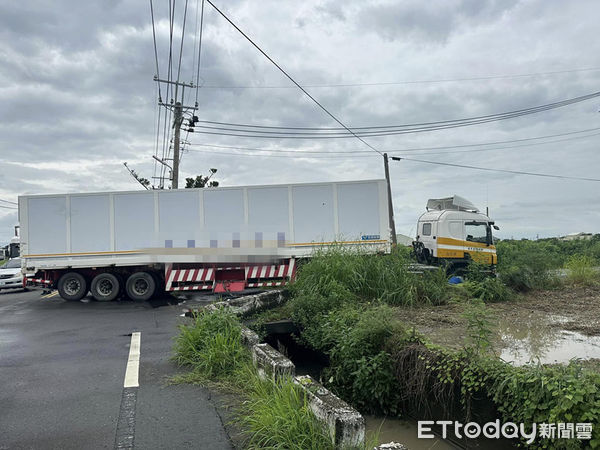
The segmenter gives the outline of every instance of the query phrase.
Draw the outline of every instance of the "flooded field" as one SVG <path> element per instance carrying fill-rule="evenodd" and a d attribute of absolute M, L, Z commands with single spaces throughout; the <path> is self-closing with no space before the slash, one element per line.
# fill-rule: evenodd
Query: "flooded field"
<path fill-rule="evenodd" d="M 519 296 L 510 302 L 488 304 L 487 308 L 491 311 L 493 332 L 492 343 L 494 352 L 503 359 L 516 365 L 522 365 L 530 361 L 543 364 L 566 363 L 571 359 L 592 360 L 600 359 L 600 287 L 587 287 L 538 292 L 534 294 Z M 434 343 L 454 348 L 460 348 L 465 344 L 466 321 L 462 316 L 464 309 L 461 304 L 450 304 L 445 306 L 398 310 L 398 315 L 404 322 L 412 325 Z"/>
<path fill-rule="evenodd" d="M 600 336 L 588 336 L 580 332 L 562 329 L 562 326 L 569 323 L 568 319 L 563 316 L 548 317 L 545 321 L 540 318 L 520 322 L 500 321 L 498 330 L 501 346 L 500 357 L 505 361 L 520 365 L 530 362 L 543 364 L 566 363 L 573 358 L 588 360 L 600 358 Z"/>

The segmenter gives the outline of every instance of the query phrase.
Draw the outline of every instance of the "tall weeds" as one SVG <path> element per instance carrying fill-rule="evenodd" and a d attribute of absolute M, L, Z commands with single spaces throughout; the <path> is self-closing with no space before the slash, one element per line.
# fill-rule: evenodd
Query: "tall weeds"
<path fill-rule="evenodd" d="M 595 268 L 596 263 L 593 258 L 585 255 L 574 255 L 569 258 L 565 264 L 565 268 L 567 271 L 567 280 L 574 284 L 591 285 L 595 284 L 598 281 L 599 275 Z"/>
<path fill-rule="evenodd" d="M 191 324 L 179 325 L 180 334 L 176 337 L 174 350 L 175 354 L 175 361 L 180 365 L 187 365 L 191 367 L 195 375 L 211 380 L 230 376 L 240 364 L 249 359 L 248 351 L 241 345 L 241 326 L 234 314 L 222 309 L 212 313 L 202 311 L 195 315 Z"/>

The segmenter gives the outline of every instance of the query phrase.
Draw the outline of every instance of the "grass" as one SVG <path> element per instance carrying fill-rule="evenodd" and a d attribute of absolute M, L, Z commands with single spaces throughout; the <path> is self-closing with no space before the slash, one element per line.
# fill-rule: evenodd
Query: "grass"
<path fill-rule="evenodd" d="M 179 365 L 190 368 L 190 372 L 176 376 L 172 381 L 176 383 L 210 384 L 235 392 L 243 400 L 234 420 L 243 428 L 247 437 L 247 449 L 334 449 L 333 443 L 327 431 L 314 415 L 308 406 L 304 392 L 288 378 L 277 381 L 271 379 L 261 380 L 252 364 L 249 351 L 241 344 L 241 325 L 236 317 L 228 311 L 222 309 L 214 312 L 199 312 L 189 324 L 180 325 L 174 348 L 175 354 L 174 359 Z"/>
<path fill-rule="evenodd" d="M 195 315 L 191 324 L 179 325 L 180 332 L 176 339 L 175 346 L 175 359 L 178 364 L 190 366 L 198 378 L 204 378 L 210 380 L 231 376 L 237 366 L 250 358 L 248 353 L 241 343 L 241 326 L 234 314 L 222 309 L 214 313 L 202 312 Z"/>
<path fill-rule="evenodd" d="M 246 377 L 247 383 L 245 388 L 247 397 L 239 413 L 239 422 L 248 434 L 247 449 L 280 449 L 333 450 L 334 446 L 331 438 L 321 422 L 315 417 L 307 403 L 306 396 L 299 386 L 295 385 L 290 377 L 275 381 L 268 379 L 264 380 L 259 378 L 253 373 L 253 369 L 247 368 L 251 373 Z"/>
<path fill-rule="evenodd" d="M 593 285 L 597 283 L 599 276 L 598 272 L 595 270 L 596 262 L 592 257 L 584 255 L 572 255 L 567 261 L 564 266 L 567 271 L 567 281 L 573 284 L 589 285 Z"/>

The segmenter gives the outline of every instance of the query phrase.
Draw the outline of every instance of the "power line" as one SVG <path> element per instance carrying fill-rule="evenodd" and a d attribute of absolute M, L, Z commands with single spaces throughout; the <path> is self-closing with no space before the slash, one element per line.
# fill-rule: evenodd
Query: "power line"
<path fill-rule="evenodd" d="M 294 155 L 284 155 L 280 154 L 274 155 L 252 154 L 248 153 L 240 153 L 228 152 L 216 151 L 197 149 L 187 149 L 188 151 L 221 155 L 227 155 L 249 157 L 274 157 L 278 158 L 299 159 L 308 159 L 306 158 L 315 159 L 348 159 L 348 157 L 339 155 L 333 156 L 317 156 L 307 155 L 303 156 L 298 152 Z M 368 151 L 366 155 L 364 154 L 353 156 L 353 158 L 363 158 L 380 157 L 377 155 L 373 153 L 375 152 Z"/>
<path fill-rule="evenodd" d="M 18 205 L 18 203 L 16 202 L 6 200 L 2 199 L 0 199 L 0 202 L 3 202 L 11 204 Z"/>
<path fill-rule="evenodd" d="M 198 49 L 198 61 L 196 77 L 196 94 L 195 101 L 197 105 L 198 101 L 199 77 L 201 60 L 202 40 L 203 31 L 204 11 L 204 0 L 200 0 L 202 1 L 201 7 L 200 22 L 200 29 Z"/>
<path fill-rule="evenodd" d="M 477 170 L 497 172 L 541 177 L 587 181 L 600 182 L 600 179 L 592 178 L 567 176 L 552 174 L 548 174 L 531 172 L 510 170 L 490 168 L 458 164 L 424 160 L 401 157 L 391 157 L 392 160 L 397 161 L 405 160 L 408 161 L 437 165 L 472 169 Z"/>
<path fill-rule="evenodd" d="M 358 127 L 353 127 L 346 130 L 351 132 L 353 136 L 382 136 L 429 131 L 467 126 L 519 117 L 559 108 L 586 101 L 600 96 L 600 91 L 581 96 L 559 101 L 531 107 L 499 113 L 440 121 L 393 125 Z M 243 137 L 308 138 L 329 138 L 352 137 L 345 133 L 343 128 L 290 127 L 269 126 L 209 121 L 199 121 L 199 123 L 207 123 L 211 125 L 197 125 L 198 128 L 218 131 L 197 131 L 201 133 Z"/>
<path fill-rule="evenodd" d="M 178 67 L 177 76 L 177 83 L 179 83 L 180 79 L 180 75 L 182 59 L 183 49 L 185 34 L 187 14 L 188 4 L 188 0 L 186 0 L 184 10 L 183 24 L 182 28 L 181 43 L 180 47 Z M 175 92 L 177 93 L 177 89 L 179 85 L 176 84 Z M 175 101 L 177 101 L 177 94 L 175 96 Z M 183 102 L 183 97 L 182 100 Z"/>
<path fill-rule="evenodd" d="M 484 146 L 524 142 L 546 139 L 554 137 L 569 136 L 577 134 L 600 130 L 600 127 L 588 129 L 542 136 L 510 140 L 448 146 L 428 147 L 384 150 L 389 153 L 408 153 L 432 150 L 457 149 Z M 338 151 L 306 150 L 298 149 L 293 150 L 260 148 L 252 147 L 245 147 L 199 143 L 189 143 L 190 146 L 198 146 L 250 151 L 280 153 L 337 154 L 354 155 L 372 153 L 368 151 L 354 150 Z M 490 151 L 530 146 L 548 144 L 585 138 L 600 135 L 600 133 L 595 133 L 587 135 L 573 137 L 543 142 L 537 142 L 521 145 L 457 151 L 452 151 L 436 153 L 421 153 L 424 154 L 436 154 L 459 153 Z"/>
<path fill-rule="evenodd" d="M 383 156 L 383 153 L 378 150 L 359 136 L 356 134 L 334 115 L 310 94 L 293 78 L 250 38 L 228 17 L 219 9 L 213 4 L 211 0 L 206 0 L 211 6 L 243 36 L 247 40 L 276 67 L 306 95 L 328 115 L 351 134 L 372 150 Z"/>
<path fill-rule="evenodd" d="M 155 58 L 157 77 L 160 78 L 159 67 L 158 53 L 157 48 L 155 28 L 155 21 L 154 16 L 153 1 L 151 0 L 150 1 L 151 19 L 152 23 L 153 41 Z M 162 97 L 161 93 L 160 84 L 159 82 L 158 84 L 159 94 L 159 98 Z"/>
<path fill-rule="evenodd" d="M 349 87 L 378 86 L 404 85 L 438 83 L 473 81 L 481 81 L 497 79 L 510 79 L 532 77 L 581 72 L 591 72 L 600 71 L 598 67 L 589 68 L 569 69 L 565 70 L 519 74 L 507 75 L 496 75 L 476 77 L 451 78 L 443 79 L 415 80 L 388 82 L 347 83 L 331 84 L 308 84 L 303 86 L 307 88 L 326 88 Z M 295 88 L 292 86 L 262 85 L 248 85 L 244 86 L 224 85 L 204 85 L 203 87 L 209 89 L 286 89 Z"/>
<path fill-rule="evenodd" d="M 19 208 L 13 207 L 0 205 L 0 208 L 7 209 L 16 210 Z"/>

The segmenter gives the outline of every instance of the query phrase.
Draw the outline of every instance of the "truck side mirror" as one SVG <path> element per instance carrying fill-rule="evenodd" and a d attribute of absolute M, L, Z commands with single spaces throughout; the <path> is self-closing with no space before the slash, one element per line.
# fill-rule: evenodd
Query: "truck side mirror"
<path fill-rule="evenodd" d="M 493 225 L 493 228 L 496 230 L 500 230 L 499 226 L 495 225 Z"/>

